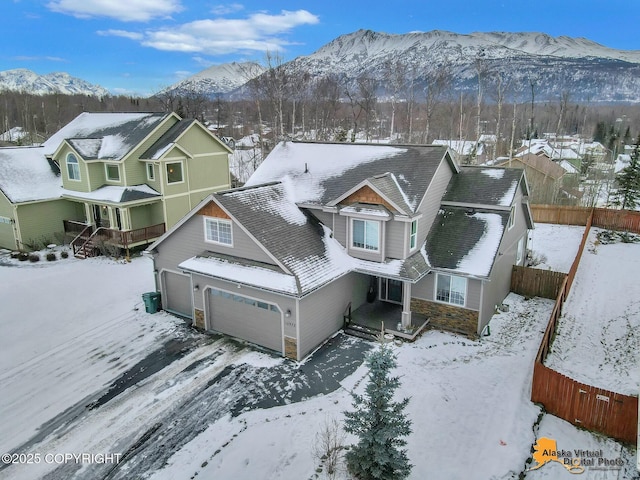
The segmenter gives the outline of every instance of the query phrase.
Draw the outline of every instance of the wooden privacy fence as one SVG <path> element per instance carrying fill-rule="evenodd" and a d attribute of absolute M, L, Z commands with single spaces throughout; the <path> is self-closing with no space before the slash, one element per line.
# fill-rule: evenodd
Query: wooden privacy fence
<path fill-rule="evenodd" d="M 534 222 L 541 223 L 550 223 L 568 225 L 586 225 L 590 215 L 592 215 L 592 224 L 597 227 L 614 230 L 640 233 L 640 212 L 636 211 L 607 209 L 603 208 L 579 207 L 551 205 L 539 205 L 535 204 L 531 206 Z"/>
<path fill-rule="evenodd" d="M 552 299 L 556 299 L 564 280 L 567 275 L 563 273 L 514 265 L 512 273 L 510 290 L 520 295 L 530 297 L 537 296 Z"/>
<path fill-rule="evenodd" d="M 556 301 L 535 360 L 532 384 L 531 401 L 544 405 L 546 411 L 577 426 L 596 431 L 626 442 L 635 443 L 637 438 L 638 414 L 638 397 L 624 395 L 578 382 L 544 365 L 565 302 L 578 269 L 579 264 L 591 227 L 598 215 L 596 211 L 605 209 L 591 209 L 585 221 L 585 230 L 576 257 L 568 274 L 562 279 L 556 295 Z M 613 215 L 603 212 L 598 220 L 605 219 L 626 222 L 626 215 Z M 562 209 L 572 210 L 580 207 L 558 207 Z M 618 224 L 608 227 L 601 227 L 618 229 Z M 547 285 L 541 281 L 541 285 Z"/>

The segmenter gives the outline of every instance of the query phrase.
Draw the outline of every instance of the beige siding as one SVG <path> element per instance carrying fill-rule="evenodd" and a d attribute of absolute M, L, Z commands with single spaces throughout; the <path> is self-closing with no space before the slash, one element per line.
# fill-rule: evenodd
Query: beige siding
<path fill-rule="evenodd" d="M 408 243 L 408 237 L 406 234 L 407 223 L 392 220 L 385 223 L 385 228 L 386 232 L 385 255 L 387 257 L 397 259 L 404 259 L 405 243 Z"/>
<path fill-rule="evenodd" d="M 203 156 L 199 156 L 189 159 L 189 175 L 190 173 L 189 183 L 191 190 L 200 190 L 205 188 L 216 187 L 216 190 L 222 190 L 230 187 L 230 177 L 228 157 L 227 151 L 220 153 Z"/>
<path fill-rule="evenodd" d="M 300 301 L 300 327 L 299 352 L 302 359 L 334 333 L 343 327 L 343 315 L 348 305 L 352 301 L 354 282 L 356 274 L 348 274 L 316 291 Z"/>
<path fill-rule="evenodd" d="M 158 255 L 155 266 L 159 269 L 168 269 L 177 270 L 178 265 L 183 261 L 205 251 L 209 251 L 231 255 L 267 263 L 274 264 L 273 260 L 234 222 L 232 227 L 233 247 L 227 247 L 210 243 L 205 241 L 203 216 L 195 214 L 170 236 L 166 238 L 158 248 Z"/>
<path fill-rule="evenodd" d="M 412 297 L 430 301 L 435 301 L 435 284 L 436 272 L 433 272 L 412 286 L 412 290 L 411 291 Z M 474 279 L 469 278 L 467 281 L 467 293 L 465 301 L 465 308 L 472 310 L 479 310 L 481 300 L 482 280 Z"/>
<path fill-rule="evenodd" d="M 526 251 L 527 228 L 525 218 L 524 208 L 522 206 L 522 194 L 520 188 L 515 201 L 516 207 L 516 221 L 514 226 L 510 230 L 506 230 L 498 250 L 500 254 L 498 255 L 490 275 L 490 281 L 485 283 L 483 297 L 482 310 L 480 316 L 480 322 L 479 333 L 489 321 L 495 310 L 495 305 L 501 304 L 510 291 L 512 267 L 516 262 L 517 244 L 521 238 L 525 237 L 525 246 L 524 251 Z"/>
<path fill-rule="evenodd" d="M 443 195 L 453 174 L 451 168 L 446 160 L 443 160 L 438 167 L 423 199 L 418 209 L 422 215 L 418 222 L 418 236 L 417 241 L 418 245 L 422 245 L 426 239 L 427 235 L 440 207 L 440 202 Z"/>

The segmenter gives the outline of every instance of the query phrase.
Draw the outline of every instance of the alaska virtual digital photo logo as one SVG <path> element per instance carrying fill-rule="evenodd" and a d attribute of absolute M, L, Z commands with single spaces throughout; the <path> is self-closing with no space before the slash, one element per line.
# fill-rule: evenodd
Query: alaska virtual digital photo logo
<path fill-rule="evenodd" d="M 572 450 L 558 449 L 556 440 L 545 437 L 539 438 L 534 446 L 533 460 L 537 463 L 528 470 L 536 470 L 551 462 L 555 462 L 559 463 L 569 472 L 573 474 L 582 474 L 587 467 L 591 470 L 610 470 L 621 469 L 624 463 L 620 457 L 616 458 L 610 458 L 604 457 L 602 450 L 590 450 L 576 449 Z"/>

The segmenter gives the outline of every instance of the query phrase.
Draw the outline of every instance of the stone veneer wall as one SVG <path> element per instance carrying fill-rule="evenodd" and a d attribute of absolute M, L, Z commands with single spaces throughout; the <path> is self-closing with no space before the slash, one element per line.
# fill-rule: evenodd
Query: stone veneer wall
<path fill-rule="evenodd" d="M 195 312 L 194 319 L 194 325 L 195 327 L 200 329 L 205 330 L 204 311 L 200 309 L 195 309 L 194 314 Z"/>
<path fill-rule="evenodd" d="M 297 360 L 297 339 L 290 337 L 286 336 L 284 337 L 285 343 L 285 356 L 290 359 Z"/>
<path fill-rule="evenodd" d="M 411 298 L 411 311 L 424 316 L 430 319 L 429 327 L 462 333 L 471 337 L 477 337 L 478 319 L 479 312 L 450 305 L 428 301 L 416 298 Z"/>

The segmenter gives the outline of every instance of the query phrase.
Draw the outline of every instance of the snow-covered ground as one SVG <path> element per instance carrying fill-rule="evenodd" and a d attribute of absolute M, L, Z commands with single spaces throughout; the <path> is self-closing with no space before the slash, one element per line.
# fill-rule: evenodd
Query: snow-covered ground
<path fill-rule="evenodd" d="M 528 248 L 531 250 L 533 258 L 540 262 L 531 266 L 534 268 L 557 271 L 558 272 L 568 273 L 577 253 L 585 228 L 586 227 L 580 226 L 558 225 L 554 224 L 536 223 L 534 229 L 530 231 Z"/>
<path fill-rule="evenodd" d="M 342 412 L 352 408 L 350 390 L 362 393 L 367 380 L 361 357 L 371 344 L 341 334 L 303 363 L 287 361 L 220 337 L 197 334 L 166 313 L 145 314 L 140 294 L 153 290 L 152 266 L 146 258 L 134 258 L 131 264 L 102 258 L 81 261 L 70 259 L 34 264 L 4 261 L 18 266 L 0 266 L 0 326 L 0 370 L 2 390 L 0 397 L 1 450 L 46 454 L 83 453 L 115 453 L 123 455 L 118 465 L 68 463 L 15 465 L 0 470 L 0 479 L 69 479 L 120 478 L 185 479 L 200 478 L 321 479 L 320 461 L 312 455 L 315 437 L 328 417 L 342 420 Z M 402 384 L 398 395 L 412 397 L 407 410 L 413 421 L 413 433 L 408 439 L 408 455 L 414 467 L 410 478 L 477 478 L 512 479 L 527 470 L 540 409 L 529 401 L 533 359 L 554 302 L 547 299 L 525 299 L 512 293 L 504 302 L 510 305 L 509 312 L 496 315 L 491 322 L 491 335 L 475 341 L 447 333 L 429 331 L 415 343 L 395 347 Z M 583 448 L 582 442 L 601 445 L 607 457 L 622 456 L 630 465 L 633 452 L 564 423 L 559 427 L 545 416 L 539 430 L 565 447 Z M 545 465 L 530 478 L 572 478 L 566 470 L 552 476 L 553 465 Z M 596 478 L 635 478 L 611 470 Z M 163 365 L 156 370 L 146 360 L 153 357 Z"/>
<path fill-rule="evenodd" d="M 602 244 L 597 239 L 598 228 L 592 228 L 590 232 L 574 282 L 564 307 L 558 330 L 545 364 L 550 367 L 578 381 L 628 395 L 637 395 L 640 388 L 640 284 L 637 277 L 640 267 L 640 243 L 622 243 Z"/>

